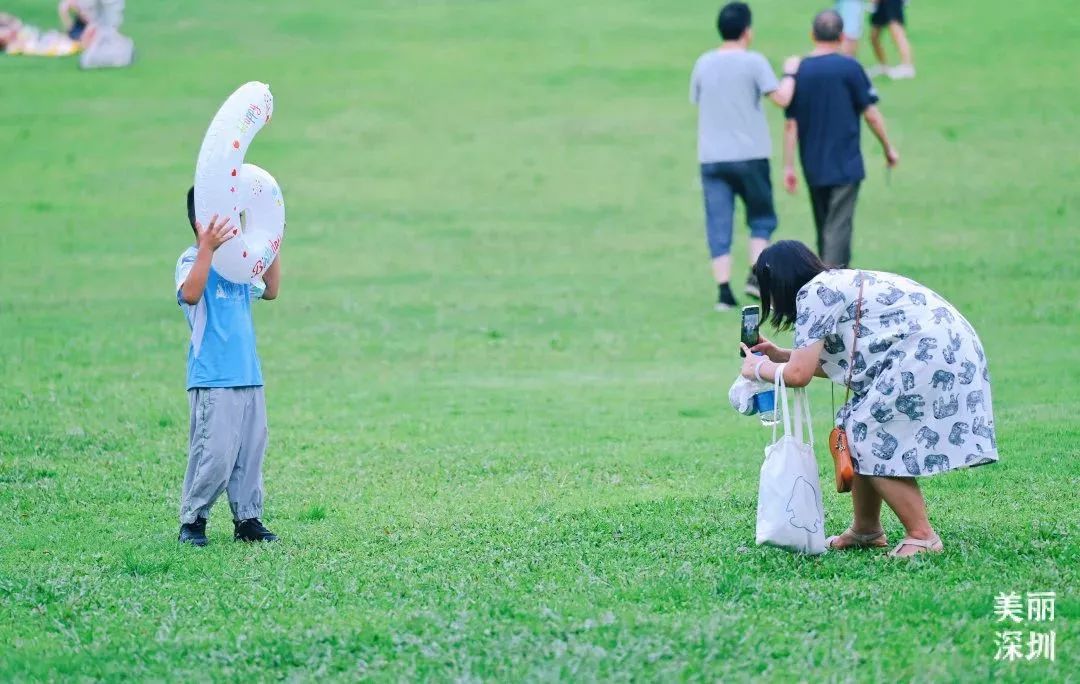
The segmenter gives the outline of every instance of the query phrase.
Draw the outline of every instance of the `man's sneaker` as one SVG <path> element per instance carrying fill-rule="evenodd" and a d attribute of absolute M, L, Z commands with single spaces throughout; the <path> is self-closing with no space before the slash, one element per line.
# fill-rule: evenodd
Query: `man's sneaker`
<path fill-rule="evenodd" d="M 910 64 L 902 64 L 888 70 L 888 76 L 894 80 L 913 79 L 916 75 L 915 67 Z"/>
<path fill-rule="evenodd" d="M 745 293 L 749 296 L 756 299 L 760 299 L 760 289 L 758 281 L 755 274 L 751 271 L 747 279 L 745 289 Z"/>
<path fill-rule="evenodd" d="M 718 312 L 730 310 L 738 307 L 738 304 L 733 295 L 727 283 L 718 286 L 718 298 L 714 308 Z"/>
<path fill-rule="evenodd" d="M 206 546 L 208 542 L 205 532 L 206 528 L 207 520 L 201 517 L 196 519 L 193 523 L 188 523 L 182 524 L 180 530 L 178 538 L 178 542 L 189 544 L 193 546 L 200 547 Z"/>
<path fill-rule="evenodd" d="M 239 521 L 234 521 L 234 540 L 251 542 L 255 541 L 264 542 L 270 542 L 275 541 L 279 538 L 266 528 L 257 517 Z"/>
<path fill-rule="evenodd" d="M 883 64 L 877 64 L 869 66 L 865 69 L 867 76 L 871 79 L 880 77 L 890 73 L 890 68 Z"/>

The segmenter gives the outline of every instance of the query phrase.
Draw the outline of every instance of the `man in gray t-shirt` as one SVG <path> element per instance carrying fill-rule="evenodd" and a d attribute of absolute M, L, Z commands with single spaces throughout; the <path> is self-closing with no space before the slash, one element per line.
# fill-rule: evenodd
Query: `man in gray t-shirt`
<path fill-rule="evenodd" d="M 716 24 L 723 40 L 720 47 L 705 53 L 697 60 L 691 76 L 690 99 L 699 108 L 698 129 L 698 149 L 706 217 L 706 235 L 718 290 L 717 310 L 726 310 L 737 306 L 729 285 L 731 265 L 730 255 L 735 196 L 740 197 L 745 206 L 751 236 L 749 253 L 751 269 L 778 224 L 773 205 L 769 163 L 771 140 L 761 101 L 765 95 L 782 108 L 788 105 L 794 92 L 793 72 L 798 68 L 798 57 L 785 60 L 785 76 L 778 82 L 767 60 L 759 53 L 747 51 L 752 38 L 750 8 L 743 2 L 731 2 L 722 8 Z M 745 291 L 752 296 L 760 296 L 751 271 Z"/>

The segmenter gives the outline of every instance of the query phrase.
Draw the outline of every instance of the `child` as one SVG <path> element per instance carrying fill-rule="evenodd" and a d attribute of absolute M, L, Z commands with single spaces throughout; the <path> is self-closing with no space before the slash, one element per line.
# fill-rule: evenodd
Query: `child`
<path fill-rule="evenodd" d="M 229 282 L 216 273 L 211 264 L 214 252 L 239 231 L 215 215 L 205 229 L 195 220 L 194 187 L 187 194 L 188 218 L 196 237 L 196 245 L 185 250 L 176 265 L 176 296 L 192 331 L 187 363 L 187 385 L 190 409 L 189 460 L 182 491 L 179 541 L 197 546 L 207 545 L 205 530 L 210 509 L 222 491 L 226 491 L 234 520 L 234 539 L 244 541 L 274 541 L 278 538 L 259 521 L 263 511 L 262 464 L 267 442 L 267 427 L 262 378 L 250 308 L 252 299 L 272 300 L 277 297 L 280 281 L 280 255 L 264 273 L 264 284 Z"/>

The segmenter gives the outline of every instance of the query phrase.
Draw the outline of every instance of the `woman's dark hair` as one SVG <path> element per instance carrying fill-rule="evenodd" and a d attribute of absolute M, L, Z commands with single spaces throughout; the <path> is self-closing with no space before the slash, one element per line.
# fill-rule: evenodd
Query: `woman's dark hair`
<path fill-rule="evenodd" d="M 187 193 L 187 211 L 190 224 L 193 230 L 197 232 L 195 228 L 196 221 L 194 195 L 194 187 L 192 186 Z"/>
<path fill-rule="evenodd" d="M 816 276 L 828 269 L 815 253 L 800 241 L 784 240 L 771 245 L 762 252 L 755 265 L 753 271 L 758 281 L 761 298 L 762 320 L 769 320 L 776 329 L 789 329 L 793 327 L 796 319 L 796 298 L 800 289 Z"/>
<path fill-rule="evenodd" d="M 751 24 L 751 10 L 745 2 L 730 2 L 721 9 L 717 21 L 717 28 L 723 40 L 739 40 Z"/>

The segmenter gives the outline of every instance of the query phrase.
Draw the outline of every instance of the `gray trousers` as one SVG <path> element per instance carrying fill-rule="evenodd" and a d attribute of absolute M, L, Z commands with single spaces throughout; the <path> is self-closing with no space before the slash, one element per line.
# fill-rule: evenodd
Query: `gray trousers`
<path fill-rule="evenodd" d="M 844 268 L 849 265 L 851 258 L 851 247 L 853 228 L 853 218 L 859 187 L 858 183 L 849 185 L 829 186 L 810 186 L 809 190 L 817 236 L 818 254 L 827 266 Z"/>
<path fill-rule="evenodd" d="M 234 520 L 261 517 L 263 509 L 263 490 L 262 467 L 268 436 L 263 387 L 197 388 L 188 391 L 190 410 L 189 458 L 182 494 L 180 512 L 181 523 L 193 523 L 197 517 L 208 518 L 210 509 L 223 491 L 227 491 Z"/>

